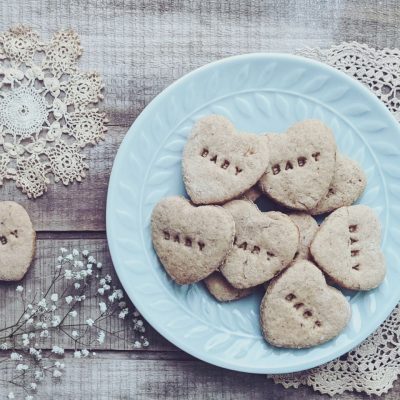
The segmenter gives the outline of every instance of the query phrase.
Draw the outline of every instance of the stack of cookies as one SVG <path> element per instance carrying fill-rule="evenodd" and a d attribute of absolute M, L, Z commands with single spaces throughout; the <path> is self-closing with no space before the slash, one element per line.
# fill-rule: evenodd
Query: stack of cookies
<path fill-rule="evenodd" d="M 185 186 L 191 202 L 179 196 L 162 199 L 155 207 L 152 217 L 152 232 L 153 244 L 161 262 L 172 279 L 179 284 L 189 284 L 203 280 L 210 293 L 219 301 L 231 301 L 245 297 L 260 287 L 267 289 L 260 306 L 260 320 L 265 339 L 275 346 L 297 348 L 310 347 L 330 340 L 342 331 L 350 319 L 350 306 L 342 292 L 326 283 L 353 290 L 368 290 L 376 287 L 384 280 L 385 268 L 383 255 L 380 249 L 380 224 L 374 212 L 365 205 L 351 205 L 362 193 L 366 184 L 365 175 L 356 162 L 339 153 L 331 130 L 320 121 L 310 120 L 297 123 L 281 134 L 258 135 L 238 132 L 230 121 L 222 116 L 213 115 L 201 119 L 196 124 L 184 150 L 182 166 Z M 260 195 L 266 195 L 276 203 L 278 211 L 261 212 L 254 202 Z M 332 212 L 319 227 L 313 216 Z"/>

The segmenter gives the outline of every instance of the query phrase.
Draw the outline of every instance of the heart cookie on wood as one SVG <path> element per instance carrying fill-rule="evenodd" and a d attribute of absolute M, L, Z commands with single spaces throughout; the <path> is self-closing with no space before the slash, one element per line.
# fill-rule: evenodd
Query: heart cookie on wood
<path fill-rule="evenodd" d="M 340 208 L 327 217 L 321 225 L 311 245 L 311 253 L 318 266 L 335 282 L 342 287 L 355 290 L 368 290 L 376 287 L 383 281 L 386 271 L 383 253 L 380 249 L 380 225 L 377 217 L 371 208 L 364 205 L 355 205 Z"/>
<path fill-rule="evenodd" d="M 215 114 L 201 119 L 196 123 L 185 147 L 183 158 L 183 177 L 186 189 L 192 201 L 197 204 L 223 203 L 242 194 L 253 186 L 265 172 L 268 164 L 268 150 L 266 138 L 248 133 L 238 133 L 233 124 L 226 118 Z"/>
<path fill-rule="evenodd" d="M 7 281 L 17 281 L 22 279 L 26 273 L 32 261 L 35 251 L 36 234 L 34 230 L 29 216 L 24 208 L 17 203 L 10 201 L 0 202 L 0 280 Z"/>
<path fill-rule="evenodd" d="M 172 279 L 181 284 L 188 284 L 202 280 L 216 270 L 221 264 L 232 247 L 235 229 L 233 218 L 226 210 L 218 206 L 205 206 L 195 207 L 182 197 L 171 197 L 161 200 L 155 207 L 152 214 L 152 237 L 155 250 L 161 262 Z"/>
<path fill-rule="evenodd" d="M 343 206 L 348 206 L 358 199 L 364 190 L 366 185 L 366 178 L 365 174 L 358 163 L 341 154 L 337 154 L 334 176 L 327 193 L 310 212 L 311 214 L 315 215 L 325 213 L 336 209 Z"/>
<path fill-rule="evenodd" d="M 243 289 L 238 289 L 232 286 L 220 272 L 216 271 L 203 280 L 208 290 L 218 301 L 223 302 L 231 301 L 240 299 L 249 295 L 255 291 L 255 288 Z"/>
<path fill-rule="evenodd" d="M 262 301 L 260 309 L 260 321 L 265 339 L 274 346 L 293 348 L 306 348 L 326 342 L 335 337 L 344 329 L 350 318 L 351 313 L 349 303 L 340 291 L 327 285 L 324 276 L 320 270 L 310 262 L 305 260 L 299 260 L 288 268 L 270 284 Z"/>
<path fill-rule="evenodd" d="M 236 231 L 233 249 L 228 255 L 223 265 L 220 269 L 225 278 L 236 288 L 244 289 L 258 285 L 271 279 L 291 262 L 298 248 L 299 238 L 298 229 L 288 216 L 279 212 L 268 212 L 264 213 L 258 210 L 257 206 L 246 200 L 234 200 L 222 206 L 232 215 L 235 222 Z"/>
<path fill-rule="evenodd" d="M 320 200 L 328 191 L 335 169 L 336 146 L 332 131 L 320 121 L 314 120 L 307 120 L 294 124 L 285 134 L 270 134 L 266 136 L 269 146 L 269 164 L 266 172 L 260 180 L 259 185 L 263 192 L 280 204 L 289 208 L 308 211 L 314 208 Z"/>

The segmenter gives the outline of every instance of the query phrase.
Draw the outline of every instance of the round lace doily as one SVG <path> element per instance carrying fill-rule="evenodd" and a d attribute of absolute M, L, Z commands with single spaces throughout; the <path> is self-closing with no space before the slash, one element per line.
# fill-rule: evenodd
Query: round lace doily
<path fill-rule="evenodd" d="M 277 383 L 281 383 L 285 388 L 307 385 L 318 391 L 332 396 L 347 391 L 354 391 L 380 395 L 387 392 L 392 386 L 400 371 L 400 342 L 399 338 L 400 316 L 400 309 L 398 305 L 392 313 L 376 332 L 369 337 L 359 346 L 347 354 L 322 366 L 295 374 L 277 375 L 270 376 Z M 318 60 L 330 65 L 356 78 L 372 90 L 375 95 L 383 101 L 400 123 L 400 49 L 388 49 L 378 50 L 354 42 L 345 43 L 326 49 L 306 49 L 298 51 L 297 54 Z"/>
<path fill-rule="evenodd" d="M 101 92 L 104 85 L 99 75 L 95 72 L 80 72 L 77 67 L 77 61 L 82 52 L 77 34 L 71 30 L 57 32 L 49 42 L 42 42 L 37 33 L 26 27 L 18 26 L 0 34 L 0 187 L 7 180 L 14 180 L 17 186 L 30 198 L 37 198 L 46 191 L 51 177 L 67 185 L 75 181 L 81 181 L 88 166 L 80 150 L 88 144 L 96 144 L 104 138 L 106 118 L 94 105 L 103 98 Z"/>

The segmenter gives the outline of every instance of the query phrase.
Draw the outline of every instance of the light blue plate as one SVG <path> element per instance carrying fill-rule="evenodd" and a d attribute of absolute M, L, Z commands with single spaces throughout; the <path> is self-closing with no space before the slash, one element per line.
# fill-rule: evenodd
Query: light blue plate
<path fill-rule="evenodd" d="M 399 126 L 384 105 L 360 84 L 344 74 L 320 63 L 289 55 L 271 54 L 250 54 L 226 59 L 207 65 L 184 76 L 165 90 L 150 103 L 130 128 L 115 159 L 109 187 L 107 207 L 107 234 L 113 261 L 122 284 L 135 305 L 151 325 L 175 345 L 198 358 L 219 366 L 235 370 L 256 373 L 285 373 L 311 368 L 340 356 L 357 345 L 380 325 L 400 299 L 400 137 Z M 261 293 L 230 304 L 220 304 L 211 297 L 201 284 L 178 286 L 170 280 L 159 263 L 151 243 L 150 218 L 153 207 L 163 197 L 184 193 L 181 172 L 181 154 L 187 138 L 195 121 L 211 113 L 222 114 L 231 119 L 239 130 L 256 132 L 285 131 L 292 123 L 309 118 L 321 119 L 334 131 L 339 150 L 361 163 L 369 179 L 366 190 L 359 202 L 373 208 L 379 216 L 383 229 L 383 248 L 387 263 L 387 275 L 380 287 L 366 293 L 346 294 L 351 302 L 352 318 L 345 330 L 336 338 L 325 344 L 306 350 L 279 349 L 268 345 L 261 336 L 258 319 Z"/>

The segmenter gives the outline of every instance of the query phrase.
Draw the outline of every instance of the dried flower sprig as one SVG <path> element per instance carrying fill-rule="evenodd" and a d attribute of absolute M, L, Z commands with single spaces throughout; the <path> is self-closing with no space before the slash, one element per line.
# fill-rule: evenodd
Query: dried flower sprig
<path fill-rule="evenodd" d="M 52 272 L 51 281 L 46 290 L 35 293 L 27 293 L 21 284 L 15 288 L 24 310 L 12 325 L 0 328 L 0 350 L 5 356 L 0 362 L 0 383 L 14 386 L 16 392 L 23 394 L 25 400 L 32 400 L 41 381 L 48 375 L 53 379 L 61 379 L 65 366 L 61 361 L 65 352 L 62 343 L 72 342 L 74 358 L 83 358 L 97 355 L 93 350 L 101 347 L 108 337 L 115 337 L 124 341 L 128 340 L 134 349 L 148 347 L 150 343 L 145 336 L 146 329 L 138 311 L 127 304 L 123 291 L 113 285 L 112 277 L 108 274 L 102 276 L 102 265 L 86 250 L 80 251 L 74 248 L 71 253 L 65 248 L 61 248 L 57 262 Z M 126 326 L 117 330 L 110 330 L 107 326 L 113 326 L 109 322 L 111 318 L 128 321 L 129 332 L 128 339 L 120 333 L 126 331 Z M 97 301 L 96 313 L 88 318 L 81 315 L 82 308 L 85 303 Z M 14 392 L 10 392 L 8 398 L 15 398 Z M 48 348 L 52 351 L 43 352 L 41 348 Z"/>

